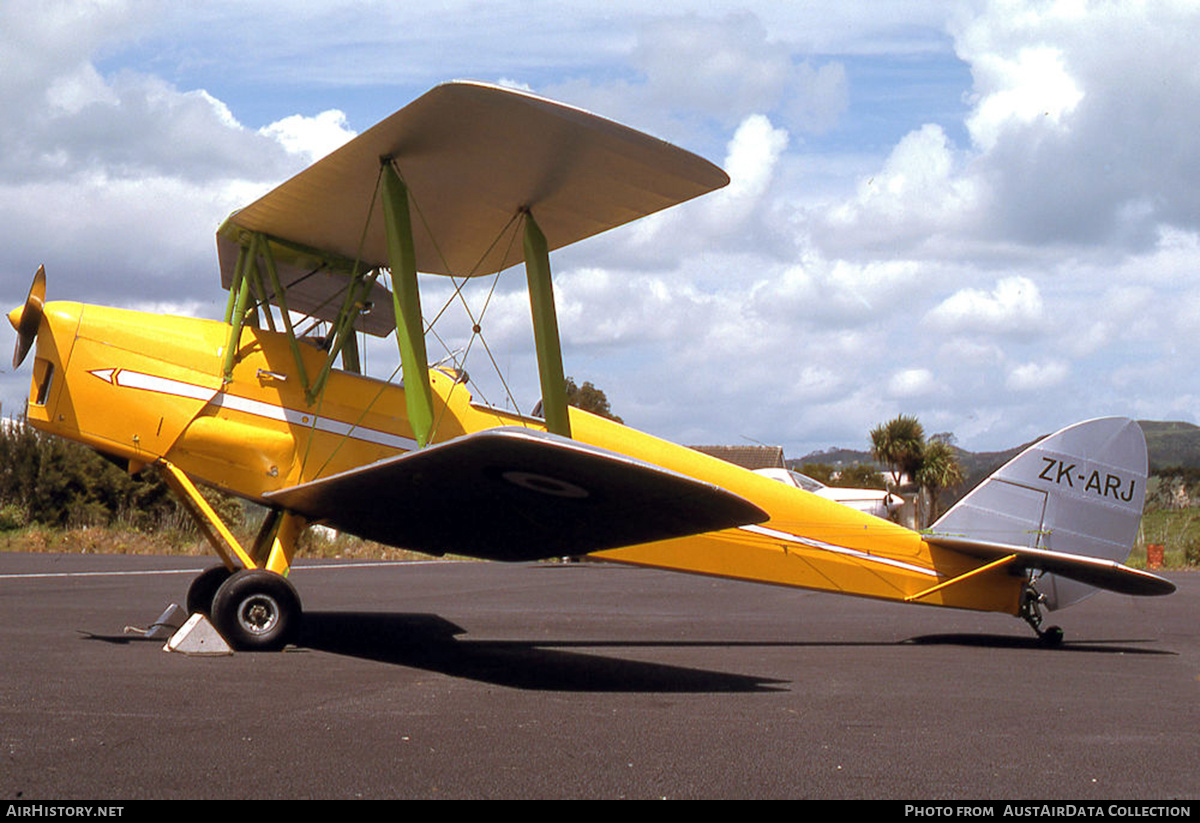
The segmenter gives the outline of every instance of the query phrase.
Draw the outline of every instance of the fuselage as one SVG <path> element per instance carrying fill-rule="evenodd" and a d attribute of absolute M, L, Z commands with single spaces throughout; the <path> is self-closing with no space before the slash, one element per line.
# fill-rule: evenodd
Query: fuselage
<path fill-rule="evenodd" d="M 128 461 L 132 470 L 166 459 L 198 481 L 260 503 L 267 494 L 418 448 L 406 415 L 403 386 L 334 369 L 322 392 L 309 404 L 286 334 L 248 327 L 242 330 L 228 382 L 222 367 L 231 326 L 217 321 L 159 315 L 67 302 L 47 303 L 39 332 L 27 417 L 33 426 Z M 978 565 L 970 558 L 926 543 L 919 534 L 722 461 L 573 408 L 570 413 L 572 438 L 718 485 L 755 503 L 771 516 L 765 523 L 595 553 L 595 557 L 620 562 L 887 599 L 907 599 Z M 542 420 L 475 404 L 466 386 L 436 368 L 429 373 L 434 396 L 434 444 L 500 425 L 545 429 Z M 1017 613 L 1023 579 L 997 569 L 922 598 L 921 603 Z M 318 347 L 299 344 L 306 374 L 316 374 L 327 356 Z"/>

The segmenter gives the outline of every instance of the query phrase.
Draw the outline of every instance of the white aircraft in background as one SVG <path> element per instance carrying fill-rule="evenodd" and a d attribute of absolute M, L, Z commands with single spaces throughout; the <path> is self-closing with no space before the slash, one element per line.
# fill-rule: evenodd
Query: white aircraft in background
<path fill-rule="evenodd" d="M 892 519 L 894 515 L 904 504 L 903 499 L 898 495 L 882 490 L 841 487 L 831 487 L 801 473 L 786 469 L 776 468 L 755 469 L 756 473 L 860 511 L 886 519 Z"/>

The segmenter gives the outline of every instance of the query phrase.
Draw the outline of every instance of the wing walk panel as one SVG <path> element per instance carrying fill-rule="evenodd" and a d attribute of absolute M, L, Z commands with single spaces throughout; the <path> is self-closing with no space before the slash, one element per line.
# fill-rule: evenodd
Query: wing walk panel
<path fill-rule="evenodd" d="M 684 536 L 765 521 L 768 514 L 744 499 L 721 488 L 608 451 L 535 430 L 505 427 L 473 434 L 333 476 L 269 494 L 267 500 L 312 519 L 369 539 L 436 554 L 451 552 L 494 560 L 519 561 L 588 553 L 599 550 Z"/>

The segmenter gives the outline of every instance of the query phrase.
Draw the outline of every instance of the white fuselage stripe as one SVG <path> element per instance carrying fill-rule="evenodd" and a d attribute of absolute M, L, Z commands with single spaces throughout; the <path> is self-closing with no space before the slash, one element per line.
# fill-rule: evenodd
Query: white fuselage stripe
<path fill-rule="evenodd" d="M 314 428 L 320 431 L 373 443 L 401 450 L 410 451 L 417 448 L 416 440 L 387 432 L 354 425 L 335 419 L 320 417 L 312 414 L 226 393 L 219 393 L 210 401 L 212 405 L 297 426 Z"/>
<path fill-rule="evenodd" d="M 125 369 L 103 369 L 90 372 L 95 376 L 122 388 L 128 388 L 205 401 L 217 407 L 297 426 L 367 442 L 403 451 L 415 450 L 418 445 L 414 439 L 379 430 L 359 426 L 334 419 L 321 417 L 310 413 L 226 393 L 216 389 Z"/>
<path fill-rule="evenodd" d="M 213 397 L 217 390 L 198 385 L 124 369 L 117 369 L 112 379 L 116 386 L 207 401 Z M 104 370 L 110 374 L 115 370 Z M 98 376 L 104 373 L 92 372 Z"/>
<path fill-rule="evenodd" d="M 846 556 L 865 561 L 891 566 L 906 571 L 936 578 L 940 576 L 937 571 L 901 561 L 875 555 L 864 551 L 840 546 L 757 525 L 747 525 L 739 528 L 746 531 L 773 539 Z"/>

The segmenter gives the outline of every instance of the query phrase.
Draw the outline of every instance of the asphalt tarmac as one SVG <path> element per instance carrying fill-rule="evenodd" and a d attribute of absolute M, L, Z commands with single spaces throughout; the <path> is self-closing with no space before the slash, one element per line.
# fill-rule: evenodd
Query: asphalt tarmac
<path fill-rule="evenodd" d="M 305 630 L 300 647 L 280 653 L 201 658 L 162 652 L 162 644 L 122 632 L 127 624 L 146 626 L 171 602 L 182 602 L 188 583 L 203 564 L 196 558 L 0 554 L 0 791 L 5 799 L 276 798 L 877 798 L 921 800 L 1196 799 L 1200 794 L 1200 574 L 1170 574 L 1180 591 L 1162 599 L 1103 594 L 1050 617 L 1067 632 L 1064 646 L 1044 649 L 1017 618 L 894 604 L 615 566 L 465 563 L 311 564 L 295 568 L 292 578 L 306 605 Z"/>

